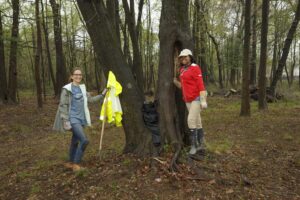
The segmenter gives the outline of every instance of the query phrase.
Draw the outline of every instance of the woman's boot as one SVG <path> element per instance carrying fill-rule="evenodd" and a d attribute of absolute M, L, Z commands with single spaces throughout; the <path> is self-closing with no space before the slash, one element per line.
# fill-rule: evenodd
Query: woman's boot
<path fill-rule="evenodd" d="M 206 150 L 206 148 L 204 136 L 204 132 L 202 128 L 198 129 L 197 130 L 197 144 L 198 142 L 197 150 L 197 154 L 200 155 L 205 156 Z"/>

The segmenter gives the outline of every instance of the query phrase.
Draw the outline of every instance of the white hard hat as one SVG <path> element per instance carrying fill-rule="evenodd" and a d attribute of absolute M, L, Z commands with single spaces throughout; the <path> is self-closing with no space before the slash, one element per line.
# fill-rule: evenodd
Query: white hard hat
<path fill-rule="evenodd" d="M 184 49 L 179 53 L 181 54 L 177 57 L 188 56 L 190 56 L 188 55 L 193 56 L 192 53 L 192 51 L 188 49 Z"/>

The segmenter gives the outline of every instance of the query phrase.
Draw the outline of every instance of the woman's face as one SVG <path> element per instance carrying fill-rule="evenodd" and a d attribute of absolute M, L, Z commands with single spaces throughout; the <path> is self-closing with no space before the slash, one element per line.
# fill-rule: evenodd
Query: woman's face
<path fill-rule="evenodd" d="M 189 56 L 183 56 L 178 59 L 180 59 L 180 63 L 183 65 L 186 65 L 191 63 L 191 60 Z"/>
<path fill-rule="evenodd" d="M 72 73 L 72 77 L 73 83 L 78 84 L 80 84 L 82 79 L 82 74 L 81 70 L 75 70 L 73 74 Z"/>

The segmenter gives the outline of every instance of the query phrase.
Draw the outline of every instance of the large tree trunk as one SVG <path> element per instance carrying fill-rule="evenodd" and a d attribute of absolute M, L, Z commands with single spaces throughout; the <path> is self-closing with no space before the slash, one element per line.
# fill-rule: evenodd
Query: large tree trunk
<path fill-rule="evenodd" d="M 113 22 L 112 25 L 113 30 L 116 32 L 117 36 L 117 40 L 121 43 L 120 32 L 120 24 L 119 7 L 119 0 L 106 0 L 106 3 L 109 16 L 112 22 Z"/>
<path fill-rule="evenodd" d="M 178 53 L 182 48 L 194 49 L 190 32 L 188 10 L 189 0 L 175 1 L 177 0 L 163 0 L 162 3 L 159 38 L 160 42 L 160 51 L 158 87 L 158 97 L 160 104 L 159 108 L 160 118 L 160 126 L 162 137 L 168 139 L 176 151 L 173 161 L 175 162 L 182 145 L 182 135 L 184 132 L 185 119 L 184 118 L 186 109 L 177 89 L 177 94 L 175 97 L 175 88 L 173 84 L 174 70 L 174 58 L 177 59 Z M 178 112 L 180 121 L 176 116 Z M 177 100 L 177 110 L 175 99 Z"/>
<path fill-rule="evenodd" d="M 281 58 L 280 58 L 277 69 L 275 73 L 270 87 L 272 92 L 273 96 L 275 96 L 276 88 L 278 80 L 282 77 L 283 70 L 286 64 L 286 62 L 292 42 L 295 33 L 297 29 L 298 24 L 300 19 L 300 0 L 298 0 L 297 10 L 296 11 L 295 16 L 287 35 L 282 52 Z"/>
<path fill-rule="evenodd" d="M 19 4 L 19 0 L 14 0 L 12 1 L 13 13 L 13 21 L 11 35 L 10 53 L 9 64 L 9 72 L 8 91 L 8 98 L 9 102 L 14 103 L 18 102 L 17 101 L 17 55 L 18 49 L 19 21 L 19 15 L 20 9 Z"/>
<path fill-rule="evenodd" d="M 251 0 L 246 0 L 245 5 L 245 21 L 244 40 L 243 59 L 243 70 L 242 95 L 241 110 L 240 115 L 243 116 L 250 116 L 250 106 L 249 87 L 249 82 L 250 76 L 249 78 L 250 72 L 249 60 L 250 54 L 250 45 L 251 25 Z"/>
<path fill-rule="evenodd" d="M 266 94 L 266 73 L 267 53 L 267 48 L 268 40 L 267 42 L 268 30 L 269 4 L 269 0 L 263 0 L 262 9 L 262 16 L 261 35 L 261 48 L 260 57 L 259 76 L 259 81 L 258 79 L 259 85 L 258 84 L 259 89 L 258 106 L 258 107 L 261 111 L 267 109 Z"/>
<path fill-rule="evenodd" d="M 118 41 L 116 32 L 113 31 L 112 25 L 103 1 L 95 0 L 88 1 L 82 0 L 77 0 L 78 6 L 85 21 L 88 32 L 90 36 L 96 53 L 100 63 L 104 63 L 102 66 L 106 75 L 109 70 L 113 71 L 119 81 L 123 87 L 123 91 L 121 97 L 121 101 L 124 114 L 123 115 L 123 125 L 125 132 L 126 142 L 124 152 L 131 152 L 139 154 L 144 154 L 149 152 L 150 133 L 146 128 L 143 122 L 142 112 L 141 111 L 143 100 L 142 96 L 131 71 L 121 50 L 121 47 Z"/>
<path fill-rule="evenodd" d="M 62 87 L 66 84 L 67 80 L 65 61 L 62 44 L 61 25 L 60 12 L 60 8 L 58 4 L 57 4 L 55 0 L 50 0 L 50 3 L 52 8 L 53 16 L 54 33 L 56 52 L 56 92 L 58 92 L 54 95 L 57 96 L 60 94 Z"/>
<path fill-rule="evenodd" d="M 4 46 L 3 37 L 4 35 L 2 25 L 2 14 L 0 10 L 0 102 L 6 102 L 7 100 L 7 80 L 6 76 L 5 59 Z"/>
<path fill-rule="evenodd" d="M 42 41 L 41 34 L 40 19 L 39 4 L 39 0 L 36 0 L 35 3 L 35 10 L 36 24 L 37 42 L 37 46 L 35 54 L 35 77 L 36 87 L 36 91 L 38 106 L 40 108 L 42 108 L 42 91 L 40 75 L 40 57 L 42 50 Z"/>

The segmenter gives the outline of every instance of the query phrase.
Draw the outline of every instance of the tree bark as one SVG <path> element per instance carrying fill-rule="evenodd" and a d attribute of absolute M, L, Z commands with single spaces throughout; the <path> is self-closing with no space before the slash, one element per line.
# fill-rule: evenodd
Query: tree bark
<path fill-rule="evenodd" d="M 143 155 L 149 152 L 150 142 L 150 134 L 144 124 L 141 110 L 143 101 L 142 95 L 136 83 L 132 73 L 121 50 L 121 47 L 118 41 L 116 32 L 114 32 L 103 1 L 95 0 L 88 1 L 82 0 L 77 0 L 77 4 L 86 23 L 86 26 L 94 47 L 99 62 L 104 64 L 102 66 L 107 75 L 109 70 L 113 71 L 119 81 L 123 87 L 123 91 L 121 97 L 121 102 L 123 110 L 123 125 L 125 133 L 126 142 L 124 150 L 125 153 L 131 152 Z"/>
<path fill-rule="evenodd" d="M 35 3 L 35 12 L 36 22 L 37 46 L 35 54 L 35 77 L 36 87 L 36 91 L 38 106 L 40 108 L 42 108 L 43 105 L 42 100 L 42 91 L 40 73 L 40 56 L 42 49 L 42 43 L 41 32 L 40 21 L 39 2 L 39 0 L 36 0 Z"/>
<path fill-rule="evenodd" d="M 196 43 L 195 50 L 196 60 L 199 61 L 201 68 L 203 76 L 203 79 L 206 84 L 208 84 L 208 72 L 206 58 L 206 45 L 207 41 L 206 40 L 206 36 L 207 30 L 205 24 L 205 4 L 200 0 L 196 0 L 195 3 L 195 13 L 196 11 L 195 17 L 197 18 L 193 19 L 196 21 L 195 24 L 196 25 L 194 39 L 195 37 L 195 45 Z"/>
<path fill-rule="evenodd" d="M 143 74 L 142 57 L 141 56 L 139 44 L 139 34 L 141 15 L 142 10 L 143 6 L 143 0 L 140 0 L 139 10 L 138 19 L 137 25 L 136 26 L 135 19 L 134 0 L 130 0 L 130 9 L 127 0 L 123 0 L 123 4 L 125 12 L 126 19 L 130 36 L 132 42 L 133 54 L 133 71 L 139 87 L 142 92 L 143 90 L 144 85 Z"/>
<path fill-rule="evenodd" d="M 173 85 L 174 69 L 175 62 L 174 61 L 177 57 L 180 50 L 184 48 L 193 49 L 193 44 L 189 24 L 188 10 L 189 0 L 175 1 L 177 0 L 162 0 L 162 7 L 159 30 L 160 50 L 160 56 L 158 74 L 159 74 L 158 81 L 158 97 L 160 104 L 159 108 L 160 118 L 160 129 L 162 137 L 167 139 L 171 143 L 174 150 L 176 151 L 171 164 L 175 164 L 179 152 L 182 146 L 182 140 L 186 123 L 185 116 L 186 109 L 178 89 L 175 91 L 175 86 Z"/>
<path fill-rule="evenodd" d="M 17 59 L 19 30 L 19 13 L 20 11 L 19 0 L 14 0 L 12 1 L 13 15 L 13 21 L 11 33 L 10 55 L 9 62 L 9 72 L 8 91 L 8 101 L 12 103 L 17 103 Z"/>
<path fill-rule="evenodd" d="M 251 57 L 250 74 L 250 85 L 256 85 L 256 59 L 257 55 L 256 50 L 257 36 L 256 32 L 257 14 L 257 0 L 253 0 L 253 8 L 252 25 L 252 42 Z"/>
<path fill-rule="evenodd" d="M 261 35 L 261 46 L 260 59 L 259 74 L 259 78 L 258 82 L 259 82 L 258 88 L 259 88 L 258 102 L 258 106 L 259 110 L 263 110 L 267 109 L 266 94 L 266 82 L 267 82 L 266 77 L 266 73 L 267 53 L 267 48 L 268 43 L 267 39 L 268 33 L 268 28 L 269 8 L 269 0 L 263 0 L 262 7 L 262 16 Z"/>
<path fill-rule="evenodd" d="M 4 36 L 2 24 L 2 13 L 0 10 L 0 102 L 1 100 L 4 104 L 7 100 L 7 79 L 5 63 L 5 49 L 3 39 Z"/>
<path fill-rule="evenodd" d="M 56 83 L 54 75 L 53 67 L 52 62 L 50 49 L 49 40 L 49 35 L 47 21 L 46 23 L 45 17 L 44 6 L 43 1 L 41 1 L 42 17 L 42 25 L 44 33 L 45 41 L 46 51 L 47 55 L 48 69 L 50 76 L 53 87 L 54 93 L 55 94 L 59 93 L 56 90 Z"/>
<path fill-rule="evenodd" d="M 290 84 L 289 86 L 291 87 L 294 81 L 294 74 L 296 62 L 296 48 L 297 40 L 295 40 L 294 43 L 293 52 L 291 56 L 292 57 L 292 61 L 290 75 Z"/>
<path fill-rule="evenodd" d="M 222 90 L 224 88 L 223 79 L 223 62 L 221 56 L 220 50 L 219 49 L 219 45 L 215 38 L 212 34 L 208 32 L 208 34 L 212 41 L 215 47 L 216 52 L 217 56 L 218 67 L 219 77 L 219 85 Z"/>
<path fill-rule="evenodd" d="M 107 3 L 106 3 L 108 11 L 109 17 L 110 17 L 112 22 L 113 22 L 112 25 L 113 30 L 116 32 L 117 36 L 118 42 L 121 43 L 120 32 L 120 24 L 119 7 L 119 0 L 106 0 Z"/>
<path fill-rule="evenodd" d="M 286 62 L 292 42 L 295 33 L 297 29 L 298 24 L 300 19 L 300 0 L 298 0 L 298 3 L 294 19 L 288 32 L 287 36 L 285 40 L 284 46 L 282 50 L 282 54 L 278 64 L 278 66 L 273 78 L 270 88 L 273 96 L 275 96 L 277 83 L 279 81 L 282 76 L 283 70 L 286 64 Z"/>
<path fill-rule="evenodd" d="M 244 26 L 245 24 L 244 35 L 244 39 L 243 58 L 243 72 L 242 77 L 243 75 L 242 90 L 242 96 L 241 109 L 240 116 L 250 116 L 250 106 L 249 87 L 249 82 L 250 76 L 249 78 L 250 72 L 249 60 L 250 54 L 250 46 L 251 26 L 251 0 L 246 0 L 245 3 L 245 21 Z"/>
<path fill-rule="evenodd" d="M 64 54 L 62 44 L 61 25 L 60 8 L 58 4 L 57 4 L 55 0 L 50 0 L 50 2 L 52 9 L 53 15 L 54 35 L 55 40 L 56 56 L 56 90 L 54 91 L 58 92 L 55 95 L 57 98 L 60 93 L 62 88 L 66 83 L 67 81 L 67 78 L 65 62 Z"/>

